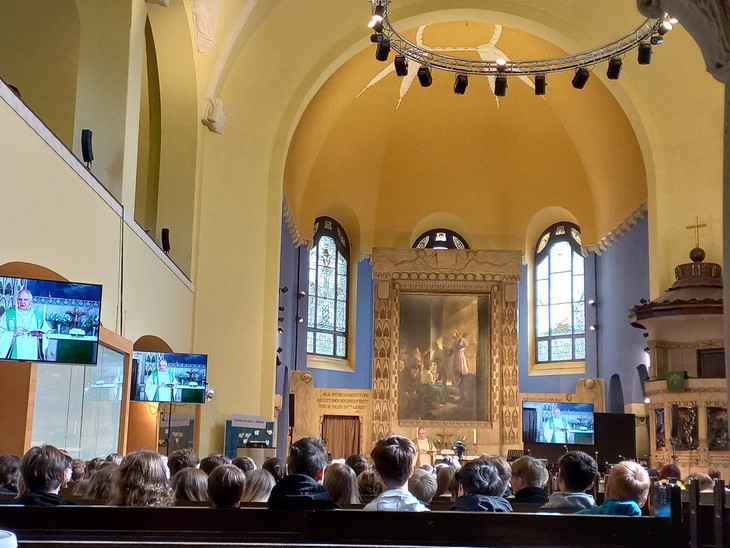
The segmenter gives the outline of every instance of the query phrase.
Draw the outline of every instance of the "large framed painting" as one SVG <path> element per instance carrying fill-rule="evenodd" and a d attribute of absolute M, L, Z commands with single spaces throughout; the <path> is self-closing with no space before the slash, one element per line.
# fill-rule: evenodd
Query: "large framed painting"
<path fill-rule="evenodd" d="M 377 439 L 391 432 L 412 436 L 415 427 L 426 426 L 436 435 L 473 442 L 482 451 L 503 453 L 519 444 L 521 428 L 518 394 L 517 345 L 517 285 L 521 272 L 521 253 L 516 251 L 399 249 L 375 248 L 372 255 L 373 275 L 375 281 L 373 387 L 373 438 Z"/>
<path fill-rule="evenodd" d="M 398 375 L 399 419 L 446 421 L 486 421 L 488 417 L 489 383 L 489 355 L 490 295 L 441 295 L 400 293 L 400 303 Z"/>

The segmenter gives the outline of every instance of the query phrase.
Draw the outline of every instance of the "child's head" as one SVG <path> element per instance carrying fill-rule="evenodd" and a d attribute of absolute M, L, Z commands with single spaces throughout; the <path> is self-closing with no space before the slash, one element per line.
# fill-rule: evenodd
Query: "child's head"
<path fill-rule="evenodd" d="M 606 490 L 606 497 L 612 499 L 622 501 L 631 500 L 642 506 L 646 501 L 651 483 L 647 471 L 638 463 L 631 461 L 622 461 L 611 468 L 608 479 Z"/>
<path fill-rule="evenodd" d="M 498 470 L 494 464 L 488 460 L 480 458 L 469 462 L 456 472 L 455 478 L 459 486 L 459 496 L 472 495 L 502 496 L 504 491 L 503 487 L 503 483 Z"/>
<path fill-rule="evenodd" d="M 416 450 L 412 441 L 404 436 L 396 435 L 391 435 L 379 440 L 375 445 L 371 453 L 375 470 L 383 485 L 386 489 L 399 488 L 403 487 L 413 473 Z"/>
<path fill-rule="evenodd" d="M 512 469 L 509 463 L 503 458 L 497 455 L 482 455 L 480 458 L 488 461 L 496 467 L 501 483 L 500 490 L 501 488 L 500 496 L 504 495 L 508 488 L 512 477 Z"/>
<path fill-rule="evenodd" d="M 216 467 L 211 473 L 208 478 L 208 494 L 215 507 L 238 507 L 245 488 L 246 478 L 244 472 L 234 465 L 229 464 Z"/>
<path fill-rule="evenodd" d="M 598 471 L 595 459 L 589 455 L 581 451 L 571 451 L 562 455 L 558 462 L 559 473 L 558 480 L 561 485 L 561 490 L 572 492 L 584 492 L 592 486 Z"/>
<path fill-rule="evenodd" d="M 514 461 L 511 466 L 512 470 L 512 486 L 515 494 L 525 487 L 537 487 L 541 488 L 547 483 L 548 477 L 548 472 L 543 462 L 530 456 L 523 456 Z"/>
<path fill-rule="evenodd" d="M 433 472 L 431 472 L 420 468 L 415 470 L 408 482 L 409 491 L 419 500 L 427 504 L 430 504 L 437 490 L 437 479 Z"/>

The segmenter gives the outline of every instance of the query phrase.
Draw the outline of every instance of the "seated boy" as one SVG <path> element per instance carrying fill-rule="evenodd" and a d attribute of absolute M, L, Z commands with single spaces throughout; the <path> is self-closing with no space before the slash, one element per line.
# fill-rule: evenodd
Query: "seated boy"
<path fill-rule="evenodd" d="M 209 497 L 213 504 L 217 508 L 234 508 L 239 506 L 245 488 L 246 478 L 244 472 L 237 467 L 231 464 L 227 464 L 216 467 L 209 475 L 207 488 Z"/>
<path fill-rule="evenodd" d="M 374 462 L 374 470 L 382 485 L 384 490 L 380 495 L 364 507 L 364 510 L 391 511 L 428 511 L 427 507 L 416 499 L 408 490 L 408 480 L 413 473 L 416 454 L 416 448 L 412 441 L 404 436 L 396 435 L 391 435 L 379 440 L 371 452 L 371 456 Z"/>
<path fill-rule="evenodd" d="M 577 514 L 592 514 L 634 516 L 641 516 L 641 508 L 646 502 L 650 486 L 650 480 L 647 472 L 640 464 L 630 461 L 623 461 L 612 467 L 606 484 L 605 493 L 606 500 L 599 506 L 592 508 L 578 511 Z"/>
<path fill-rule="evenodd" d="M 585 492 L 593 487 L 597 471 L 597 464 L 594 458 L 581 451 L 571 451 L 562 455 L 558 462 L 558 472 L 557 481 L 559 490 L 550 495 L 549 502 L 541 507 L 546 509 L 559 508 L 587 509 L 596 506 L 593 496 Z"/>
<path fill-rule="evenodd" d="M 512 473 L 511 484 L 514 495 L 510 500 L 519 503 L 539 503 L 544 504 L 548 502 L 549 498 L 544 488 L 548 478 L 548 472 L 543 462 L 530 456 L 524 456 L 519 458 L 512 463 Z"/>
<path fill-rule="evenodd" d="M 437 481 L 434 473 L 421 468 L 414 469 L 414 473 L 408 481 L 408 489 L 417 499 L 426 505 L 430 505 L 437 490 Z"/>
<path fill-rule="evenodd" d="M 505 489 L 504 482 L 497 467 L 489 460 L 480 458 L 469 462 L 456 472 L 455 478 L 458 484 L 458 497 L 455 503 L 451 506 L 451 510 L 466 511 L 497 512 L 512 512 L 512 508 L 509 502 L 502 496 Z"/>

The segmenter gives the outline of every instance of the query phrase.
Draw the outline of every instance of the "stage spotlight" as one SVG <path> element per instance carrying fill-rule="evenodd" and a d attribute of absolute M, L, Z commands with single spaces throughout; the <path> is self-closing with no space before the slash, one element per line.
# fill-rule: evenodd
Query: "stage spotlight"
<path fill-rule="evenodd" d="M 394 64 L 396 75 L 400 77 L 406 76 L 408 73 L 408 63 L 406 57 L 402 55 L 399 55 L 394 58 Z"/>
<path fill-rule="evenodd" d="M 367 25 L 371 28 L 375 28 L 379 23 L 382 28 L 382 22 L 384 18 L 385 12 L 385 7 L 382 5 L 377 5 L 374 9 L 371 19 Z"/>
<path fill-rule="evenodd" d="M 279 357 L 280 356 L 276 356 L 276 365 L 277 367 L 282 365 L 282 363 Z"/>
<path fill-rule="evenodd" d="M 595 331 L 598 330 L 598 326 L 597 324 L 593 324 L 589 326 L 589 328 L 591 331 Z"/>
<path fill-rule="evenodd" d="M 455 79 L 454 88 L 454 93 L 458 95 L 464 95 L 466 90 L 468 86 L 468 78 L 466 74 L 460 74 L 462 73 L 456 75 Z"/>
<path fill-rule="evenodd" d="M 386 37 L 381 41 L 377 44 L 376 53 L 376 59 L 379 61 L 387 61 L 390 51 L 391 51 L 390 40 Z"/>
<path fill-rule="evenodd" d="M 618 57 L 614 57 L 609 60 L 607 71 L 607 78 L 610 79 L 615 80 L 619 78 L 622 68 L 622 59 Z"/>
<path fill-rule="evenodd" d="M 583 89 L 590 76 L 590 72 L 585 67 L 581 67 L 577 69 L 572 82 L 573 87 L 577 89 Z"/>
<path fill-rule="evenodd" d="M 670 31 L 673 27 L 672 23 L 668 20 L 664 20 L 661 24 L 657 30 L 658 34 L 663 36 L 664 35 Z"/>
<path fill-rule="evenodd" d="M 278 353 L 279 353 L 283 352 L 283 348 L 279 347 L 278 347 L 276 351 Z"/>
<path fill-rule="evenodd" d="M 506 70 L 506 66 L 507 62 L 505 59 L 500 58 L 495 61 L 497 68 L 498 72 L 502 73 Z"/>
<path fill-rule="evenodd" d="M 507 77 L 500 75 L 495 78 L 495 85 L 494 92 L 495 96 L 499 97 L 503 97 L 506 95 L 507 83 Z"/>
<path fill-rule="evenodd" d="M 652 51 L 652 45 L 649 43 L 644 42 L 638 46 L 638 64 L 643 65 L 647 65 L 651 63 Z"/>
<path fill-rule="evenodd" d="M 288 292 L 289 288 L 285 286 L 286 287 L 283 287 L 279 288 L 279 289 L 281 293 L 285 293 Z"/>
<path fill-rule="evenodd" d="M 300 316 L 297 316 L 296 319 L 298 323 L 302 323 L 304 322 L 304 318 Z"/>
<path fill-rule="evenodd" d="M 535 76 L 534 84 L 535 86 L 535 95 L 540 96 L 544 96 L 546 92 L 546 87 L 547 83 L 546 80 L 546 75 L 540 74 Z"/>
<path fill-rule="evenodd" d="M 381 33 L 377 32 L 370 35 L 370 41 L 373 43 L 379 43 L 386 39 L 385 35 Z"/>
<path fill-rule="evenodd" d="M 279 334 L 283 334 L 284 331 L 283 328 L 279 327 L 278 326 L 277 330 Z"/>
<path fill-rule="evenodd" d="M 651 46 L 652 45 L 660 45 L 663 43 L 664 39 L 662 36 L 658 35 L 653 35 L 650 39 Z"/>
<path fill-rule="evenodd" d="M 306 296 L 307 295 L 305 291 L 301 290 L 297 293 L 298 298 L 302 298 Z"/>
<path fill-rule="evenodd" d="M 432 76 L 430 68 L 427 66 L 421 66 L 418 70 L 417 74 L 419 82 L 422 87 L 429 87 L 432 83 Z"/>

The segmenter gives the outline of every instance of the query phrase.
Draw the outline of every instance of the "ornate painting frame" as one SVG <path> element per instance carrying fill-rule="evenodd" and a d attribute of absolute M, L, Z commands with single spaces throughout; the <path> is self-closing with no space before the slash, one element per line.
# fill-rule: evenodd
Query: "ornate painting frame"
<path fill-rule="evenodd" d="M 375 282 L 373 384 L 374 393 L 373 412 L 373 441 L 394 431 L 409 435 L 418 424 L 445 429 L 453 429 L 456 437 L 474 437 L 485 450 L 500 451 L 518 445 L 520 436 L 520 414 L 518 394 L 517 337 L 517 284 L 521 276 L 522 253 L 516 251 L 402 249 L 375 248 L 372 255 L 373 275 Z M 401 295 L 448 295 L 488 296 L 489 318 L 487 332 L 479 335 L 488 342 L 488 368 L 485 399 L 488 405 L 482 420 L 425 420 L 400 417 L 399 401 L 401 326 Z"/>

